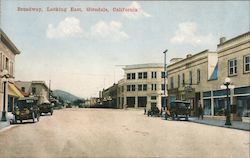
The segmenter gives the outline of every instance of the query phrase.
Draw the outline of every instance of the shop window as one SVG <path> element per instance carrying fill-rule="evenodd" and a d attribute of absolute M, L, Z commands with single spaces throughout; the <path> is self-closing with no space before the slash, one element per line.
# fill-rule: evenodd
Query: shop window
<path fill-rule="evenodd" d="M 203 110 L 204 108 L 204 115 L 211 115 L 211 111 L 212 113 L 211 108 L 211 99 L 205 99 L 203 100 L 204 106 Z"/>

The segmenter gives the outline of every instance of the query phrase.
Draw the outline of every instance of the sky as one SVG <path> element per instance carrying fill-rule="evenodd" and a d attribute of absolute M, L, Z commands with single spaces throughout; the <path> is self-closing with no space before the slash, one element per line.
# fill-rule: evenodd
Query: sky
<path fill-rule="evenodd" d="M 249 31 L 250 1 L 244 1 L 134 1 L 94 1 L 41 0 L 37 1 L 27 0 L 1 0 L 1 28 L 8 36 L 21 52 L 21 54 L 16 56 L 15 67 L 15 80 L 29 81 L 34 80 L 44 80 L 47 84 L 51 79 L 51 88 L 64 90 L 83 98 L 98 96 L 98 91 L 108 87 L 122 79 L 124 75 L 122 67 L 125 65 L 149 63 L 164 63 L 164 58 L 163 50 L 168 49 L 167 56 L 167 64 L 171 58 L 179 57 L 183 58 L 188 54 L 195 54 L 204 50 L 216 51 L 220 36 L 229 39 Z M 113 8 L 125 8 L 127 10 L 118 12 Z M 81 8 L 81 11 L 71 11 L 71 8 Z M 97 11 L 87 11 L 87 8 L 93 8 Z"/>

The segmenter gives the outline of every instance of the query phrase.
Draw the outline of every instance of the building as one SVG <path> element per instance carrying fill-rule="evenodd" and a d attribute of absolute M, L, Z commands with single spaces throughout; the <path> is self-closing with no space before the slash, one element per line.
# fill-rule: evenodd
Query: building
<path fill-rule="evenodd" d="M 13 81 L 15 77 L 15 56 L 19 54 L 20 54 L 20 52 L 16 47 L 14 44 L 3 31 L 4 30 L 0 29 L 0 70 L 1 74 L 0 83 L 0 111 L 2 111 L 3 107 L 4 88 L 3 87 L 3 71 L 5 70 L 7 73 L 8 75 L 6 83 L 7 82 L 8 83 L 6 87 L 6 92 L 7 92 L 5 97 L 6 99 L 5 105 L 8 105 L 8 109 L 6 106 L 6 111 L 10 111 L 12 110 L 14 105 L 17 98 L 22 97 L 22 95 L 13 83 Z"/>
<path fill-rule="evenodd" d="M 179 58 L 175 58 L 171 60 L 169 65 L 167 66 L 168 74 L 168 95 L 169 99 L 168 106 L 171 101 L 178 100 L 185 100 L 190 101 L 192 110 L 191 114 L 196 115 L 197 108 L 199 103 L 201 99 L 201 92 L 209 86 L 208 83 L 210 80 L 214 80 L 216 77 L 215 70 L 216 72 L 217 66 L 218 56 L 216 52 L 212 52 L 208 50 L 203 51 L 193 55 L 189 54 L 183 59 Z"/>
<path fill-rule="evenodd" d="M 227 103 L 227 92 L 225 89 L 221 89 L 221 85 L 223 85 L 225 78 L 229 77 L 231 79 L 234 89 L 230 89 L 230 103 L 234 120 L 246 116 L 250 117 L 250 31 L 234 38 L 227 40 L 224 37 L 220 39 L 220 42 L 217 46 L 216 52 L 212 52 L 205 50 L 199 53 L 193 55 L 189 54 L 185 59 L 173 59 L 168 66 L 168 78 L 169 84 L 168 88 L 169 102 L 173 100 L 188 100 L 191 102 L 192 110 L 192 115 L 197 115 L 197 108 L 200 103 L 203 107 L 205 116 L 221 119 L 225 119 L 225 111 Z"/>
<path fill-rule="evenodd" d="M 102 105 L 100 106 L 107 108 L 117 108 L 117 102 L 118 98 L 117 100 L 118 96 L 117 98 L 118 90 L 118 84 L 116 84 L 114 83 L 113 85 L 106 89 L 103 89 L 102 94 Z"/>
<path fill-rule="evenodd" d="M 30 95 L 39 97 L 40 96 L 45 96 L 48 100 L 49 98 L 49 88 L 44 81 L 15 81 L 16 86 L 24 93 L 28 96 Z"/>
<path fill-rule="evenodd" d="M 117 103 L 119 103 L 118 107 L 130 108 L 134 108 L 145 107 L 150 110 L 151 106 L 156 106 L 160 109 L 162 108 L 163 104 L 162 104 L 165 97 L 163 96 L 164 92 L 164 88 L 166 88 L 166 83 L 164 86 L 164 75 L 165 77 L 164 69 L 164 65 L 159 63 L 154 63 L 150 64 L 142 64 L 128 65 L 123 68 L 124 70 L 125 77 L 118 85 L 120 91 L 118 97 L 120 101 Z"/>
<path fill-rule="evenodd" d="M 125 79 L 124 78 L 118 81 L 117 94 L 117 108 L 122 109 L 124 108 L 124 91 Z"/>
<path fill-rule="evenodd" d="M 234 85 L 234 89 L 230 89 L 230 103 L 232 106 L 232 112 L 235 119 L 241 119 L 241 117 L 246 116 L 250 117 L 250 32 L 248 32 L 228 40 L 224 37 L 220 39 L 220 43 L 217 45 L 218 61 L 218 66 L 217 79 L 209 82 L 209 87 L 203 90 L 202 97 L 205 115 L 214 117 L 218 117 L 224 115 L 221 111 L 224 111 L 226 108 L 226 90 L 220 88 L 223 83 L 225 78 L 228 77 L 230 78 L 232 82 L 231 84 Z"/>

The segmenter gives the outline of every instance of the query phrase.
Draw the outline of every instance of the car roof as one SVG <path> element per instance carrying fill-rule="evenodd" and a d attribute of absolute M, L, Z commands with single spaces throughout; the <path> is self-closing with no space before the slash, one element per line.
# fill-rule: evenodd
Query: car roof
<path fill-rule="evenodd" d="M 17 100 L 23 101 L 21 100 L 38 100 L 38 98 L 36 97 L 22 97 Z"/>
<path fill-rule="evenodd" d="M 171 102 L 172 103 L 179 103 L 190 104 L 190 102 L 181 100 L 176 100 Z"/>

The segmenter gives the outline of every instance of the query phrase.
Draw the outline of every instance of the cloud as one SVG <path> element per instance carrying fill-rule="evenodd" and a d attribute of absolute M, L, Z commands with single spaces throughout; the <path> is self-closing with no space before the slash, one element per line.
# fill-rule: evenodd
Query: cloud
<path fill-rule="evenodd" d="M 52 39 L 53 38 L 58 38 L 71 37 L 76 36 L 82 33 L 82 30 L 80 26 L 80 20 L 74 17 L 66 17 L 65 19 L 60 22 L 59 23 L 56 27 L 52 24 L 49 24 L 47 30 L 46 34 L 48 38 Z"/>
<path fill-rule="evenodd" d="M 129 12 L 123 12 L 125 13 L 121 14 L 129 19 L 133 19 L 134 20 L 145 17 L 151 17 L 151 15 L 143 10 L 141 7 L 141 6 L 137 1 L 136 3 L 135 1 L 131 3 L 127 8 L 133 9 L 133 8 L 137 10 L 136 12 L 131 12 L 127 11 Z"/>
<path fill-rule="evenodd" d="M 129 38 L 128 34 L 122 30 L 123 26 L 121 22 L 115 21 L 106 22 L 104 21 L 100 21 L 95 24 L 91 26 L 90 25 L 89 31 L 85 30 L 84 32 L 80 25 L 80 20 L 74 17 L 66 17 L 65 19 L 60 22 L 59 23 L 56 27 L 54 25 L 50 24 L 49 24 L 47 29 L 46 36 L 51 39 L 55 39 L 71 37 L 78 37 L 88 39 L 97 40 L 114 41 L 118 41 L 125 40 Z"/>
<path fill-rule="evenodd" d="M 91 27 L 91 35 L 90 35 L 92 38 L 105 40 L 118 41 L 124 40 L 129 38 L 128 34 L 126 32 L 122 31 L 122 23 L 115 21 L 108 22 L 102 21 L 100 21 Z"/>
<path fill-rule="evenodd" d="M 175 36 L 170 39 L 170 43 L 185 44 L 200 45 L 213 44 L 213 38 L 212 34 L 204 35 L 199 35 L 197 32 L 197 27 L 196 23 L 192 22 L 183 22 L 185 23 L 180 23 L 176 32 L 175 31 Z"/>

